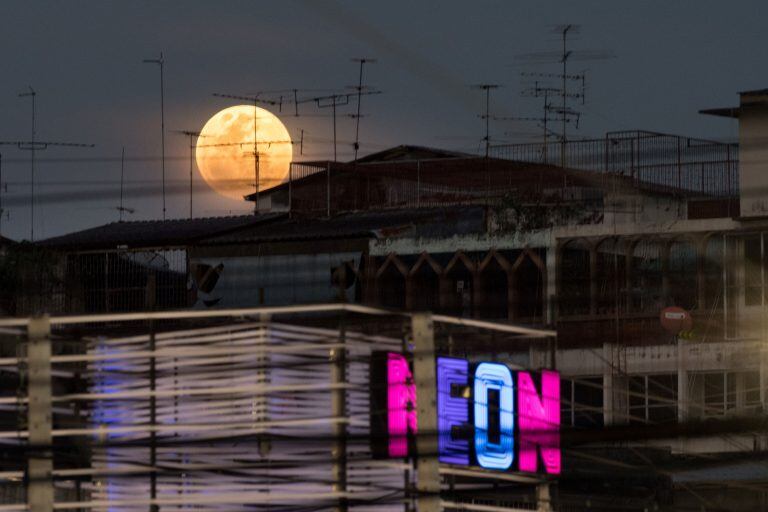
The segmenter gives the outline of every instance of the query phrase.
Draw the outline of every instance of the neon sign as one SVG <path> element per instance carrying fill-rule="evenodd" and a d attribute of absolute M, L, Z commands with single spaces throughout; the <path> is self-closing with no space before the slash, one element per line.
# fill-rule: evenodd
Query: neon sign
<path fill-rule="evenodd" d="M 505 365 L 492 362 L 472 364 L 462 359 L 438 357 L 436 363 L 437 420 L 438 454 L 440 462 L 459 465 L 476 465 L 489 470 L 537 472 L 541 460 L 544 473 L 561 474 L 561 453 L 559 443 L 560 405 L 560 388 L 559 375 L 556 371 L 544 370 L 540 372 L 512 371 Z M 406 357 L 402 354 L 387 352 L 374 354 L 371 363 L 371 418 L 372 448 L 375 456 L 393 458 L 407 457 L 415 453 L 413 438 L 418 432 L 416 409 L 417 396 L 412 373 Z"/>

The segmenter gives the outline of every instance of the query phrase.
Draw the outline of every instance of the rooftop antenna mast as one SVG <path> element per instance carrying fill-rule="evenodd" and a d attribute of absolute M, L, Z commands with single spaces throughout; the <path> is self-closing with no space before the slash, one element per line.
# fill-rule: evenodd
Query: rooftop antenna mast
<path fill-rule="evenodd" d="M 125 207 L 123 202 L 124 194 L 124 172 L 125 152 L 125 148 L 123 145 L 121 153 L 121 164 L 120 187 L 120 204 L 116 209 L 119 213 L 119 222 L 123 222 L 123 213 L 127 213 L 132 214 L 136 211 L 134 208 Z"/>
<path fill-rule="evenodd" d="M 124 195 L 124 166 L 125 152 L 125 148 L 123 145 L 121 153 L 121 163 L 120 186 L 120 195 L 119 216 L 119 221 L 122 222 L 123 218 L 124 205 L 123 201 Z"/>
<path fill-rule="evenodd" d="M 367 91 L 358 90 L 356 94 L 348 93 L 340 93 L 299 99 L 295 99 L 297 104 L 302 103 L 314 102 L 318 108 L 332 108 L 332 114 L 333 140 L 333 146 L 334 162 L 337 161 L 337 107 L 348 105 L 352 96 L 357 96 L 358 100 L 362 96 L 381 94 L 380 90 L 365 90 Z M 358 116 L 352 115 L 357 118 L 359 123 L 359 104 L 358 107 Z M 355 155 L 355 160 L 358 158 Z M 357 138 L 355 144 L 357 145 Z"/>
<path fill-rule="evenodd" d="M 550 101 L 550 97 L 559 95 L 562 91 L 557 88 L 541 86 L 537 80 L 533 87 L 525 90 L 521 93 L 524 96 L 543 97 L 543 110 L 541 118 L 525 118 L 521 120 L 539 121 L 543 129 L 543 136 L 542 159 L 543 163 L 548 164 L 549 162 L 548 138 L 551 131 L 548 126 L 549 114 L 552 110 L 552 106 Z M 561 115 L 567 123 L 569 120 L 568 116 Z M 583 94 L 580 96 L 583 98 Z"/>
<path fill-rule="evenodd" d="M 363 71 L 365 63 L 376 63 L 377 59 L 365 58 L 353 58 L 352 61 L 359 63 L 359 77 L 358 86 L 356 87 L 357 93 L 357 114 L 354 116 L 356 120 L 356 126 L 354 148 L 354 162 L 356 163 L 358 158 L 359 144 L 359 129 L 361 113 L 361 100 L 363 89 Z"/>
<path fill-rule="evenodd" d="M 566 131 L 567 123 L 567 117 L 566 113 L 567 105 L 567 97 L 568 93 L 567 88 L 567 64 L 570 53 L 567 49 L 567 39 L 569 31 L 578 30 L 573 24 L 568 24 L 561 27 L 562 39 L 562 56 L 561 60 L 562 64 L 562 117 L 561 115 L 562 125 L 561 152 L 561 167 L 566 167 L 566 151 L 567 135 Z"/>
<path fill-rule="evenodd" d="M 561 49 L 557 52 L 540 52 L 518 56 L 524 60 L 534 63 L 558 63 L 562 66 L 561 73 L 524 73 L 523 76 L 535 76 L 541 78 L 554 78 L 560 80 L 561 84 L 560 89 L 548 88 L 547 95 L 559 95 L 561 99 L 561 107 L 556 110 L 550 107 L 549 112 L 557 112 L 560 116 L 556 120 L 562 122 L 560 138 L 561 140 L 560 163 L 562 167 L 567 166 L 567 124 L 570 118 L 574 117 L 578 120 L 580 113 L 569 109 L 567 103 L 569 98 L 580 98 L 583 105 L 585 94 L 585 73 L 568 75 L 568 63 L 575 60 L 594 60 L 614 57 L 612 53 L 597 51 L 577 51 L 569 50 L 568 43 L 571 36 L 579 33 L 580 26 L 572 24 L 555 26 L 552 32 L 558 34 L 561 44 Z M 568 81 L 577 81 L 581 83 L 581 92 L 569 92 Z"/>
<path fill-rule="evenodd" d="M 197 138 L 203 137 L 199 131 L 177 130 L 174 132 L 189 137 L 189 147 L 190 151 L 189 156 L 189 218 L 193 219 L 193 176 L 194 154 L 196 145 L 194 140 Z"/>
<path fill-rule="evenodd" d="M 254 173 L 255 197 L 254 214 L 258 213 L 259 209 L 260 175 L 260 161 L 258 147 L 258 125 L 257 121 L 258 115 L 258 103 L 264 103 L 274 105 L 281 105 L 282 101 L 277 101 L 260 99 L 258 94 L 250 96 L 214 93 L 213 96 L 222 98 L 233 99 L 248 101 L 253 104 L 254 112 L 254 138 L 253 145 L 254 149 L 253 153 L 254 157 Z"/>
<path fill-rule="evenodd" d="M 496 89 L 501 86 L 497 84 L 479 84 L 472 87 L 486 91 L 485 92 L 485 114 L 478 117 L 485 120 L 485 136 L 483 139 L 485 142 L 485 158 L 489 158 L 490 142 L 490 121 L 491 117 L 490 112 L 490 92 L 492 89 Z"/>
<path fill-rule="evenodd" d="M 161 159 L 162 181 L 162 204 L 163 220 L 166 220 L 166 201 L 165 178 L 165 151 L 164 136 L 165 132 L 164 125 L 164 57 L 161 51 L 158 59 L 144 59 L 142 63 L 156 64 L 159 66 L 160 76 L 160 96 L 161 118 Z"/>
<path fill-rule="evenodd" d="M 30 189 L 30 241 L 34 241 L 35 213 L 35 154 L 37 150 L 44 150 L 51 146 L 76 147 L 94 147 L 94 144 L 85 144 L 62 142 L 38 141 L 36 137 L 36 91 L 29 85 L 28 90 L 17 95 L 22 98 L 27 97 L 31 99 L 31 121 L 32 127 L 30 140 L 0 141 L 0 145 L 10 145 L 22 150 L 30 151 L 30 170 L 31 174 Z"/>

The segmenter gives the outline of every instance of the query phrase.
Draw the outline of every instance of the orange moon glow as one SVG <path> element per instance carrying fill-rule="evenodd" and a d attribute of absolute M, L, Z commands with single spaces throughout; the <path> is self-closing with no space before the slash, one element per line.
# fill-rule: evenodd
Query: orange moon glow
<path fill-rule="evenodd" d="M 208 120 L 201 131 L 196 148 L 196 160 L 200 173 L 209 186 L 221 195 L 240 200 L 245 196 L 255 192 L 254 129 L 254 106 L 238 105 L 221 110 Z M 287 178 L 292 157 L 292 147 L 288 131 L 279 118 L 266 109 L 256 108 L 256 143 L 258 156 L 259 192 L 282 183 Z"/>

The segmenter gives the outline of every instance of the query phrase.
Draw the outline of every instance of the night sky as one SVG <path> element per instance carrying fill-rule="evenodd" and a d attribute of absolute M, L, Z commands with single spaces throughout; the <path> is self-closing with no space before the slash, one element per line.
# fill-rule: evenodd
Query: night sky
<path fill-rule="evenodd" d="M 614 56 L 595 60 L 574 60 L 568 71 L 587 71 L 587 96 L 576 137 L 598 137 L 610 130 L 643 129 L 725 140 L 736 138 L 736 122 L 698 115 L 698 109 L 735 105 L 740 90 L 768 87 L 767 2 L 679 1 L 491 1 L 375 2 L 287 1 L 211 2 L 5 1 L 0 6 L 3 70 L 0 82 L 0 140 L 28 139 L 31 129 L 30 102 L 17 96 L 30 84 L 37 92 L 37 139 L 93 143 L 95 149 L 50 149 L 37 153 L 37 239 L 117 220 L 121 147 L 127 148 L 125 204 L 138 210 L 125 219 L 151 219 L 161 217 L 160 179 L 159 73 L 141 60 L 165 54 L 168 217 L 185 217 L 188 212 L 188 139 L 172 130 L 199 130 L 211 115 L 232 103 L 212 96 L 214 92 L 241 94 L 288 89 L 344 90 L 357 82 L 358 69 L 351 57 L 371 57 L 379 60 L 365 68 L 365 83 L 383 90 L 383 95 L 364 98 L 360 140 L 362 154 L 401 144 L 416 144 L 478 153 L 484 132 L 482 93 L 470 85 L 485 82 L 503 85 L 492 95 L 492 114 L 499 116 L 539 116 L 542 101 L 519 95 L 527 85 L 520 72 L 560 72 L 558 63 L 527 64 L 520 56 L 534 52 L 558 51 L 560 42 L 552 27 L 565 23 L 580 24 L 580 32 L 570 40 L 572 50 Z M 8 146 L 3 148 L 3 203 L 10 218 L 2 219 L 2 234 L 17 239 L 29 236 L 29 153 Z M 332 151 L 330 112 L 306 105 L 297 119 L 289 106 L 280 115 L 294 138 L 305 129 L 304 156 L 294 150 L 294 159 L 326 159 Z M 208 216 L 249 211 L 251 204 L 217 197 L 200 182 L 196 198 L 196 215 Z M 496 122 L 491 127 L 494 142 L 534 142 L 542 131 L 533 123 Z M 354 130 L 351 105 L 339 113 L 340 159 L 350 159 Z"/>

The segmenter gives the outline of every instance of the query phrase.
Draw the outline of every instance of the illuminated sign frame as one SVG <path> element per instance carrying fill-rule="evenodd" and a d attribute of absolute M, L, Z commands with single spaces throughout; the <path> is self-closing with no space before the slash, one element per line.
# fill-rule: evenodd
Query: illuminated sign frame
<path fill-rule="evenodd" d="M 436 406 L 439 462 L 467 466 L 472 465 L 491 470 L 508 471 L 538 472 L 540 460 L 545 473 L 558 476 L 562 468 L 559 431 L 560 421 L 560 381 L 558 372 L 551 370 L 535 372 L 510 370 L 506 365 L 496 362 L 471 363 L 459 358 L 438 357 L 436 361 Z M 405 355 L 392 352 L 374 352 L 371 361 L 371 446 L 374 456 L 381 458 L 404 458 L 415 454 L 414 437 L 418 432 L 416 408 L 417 395 L 411 368 Z"/>

